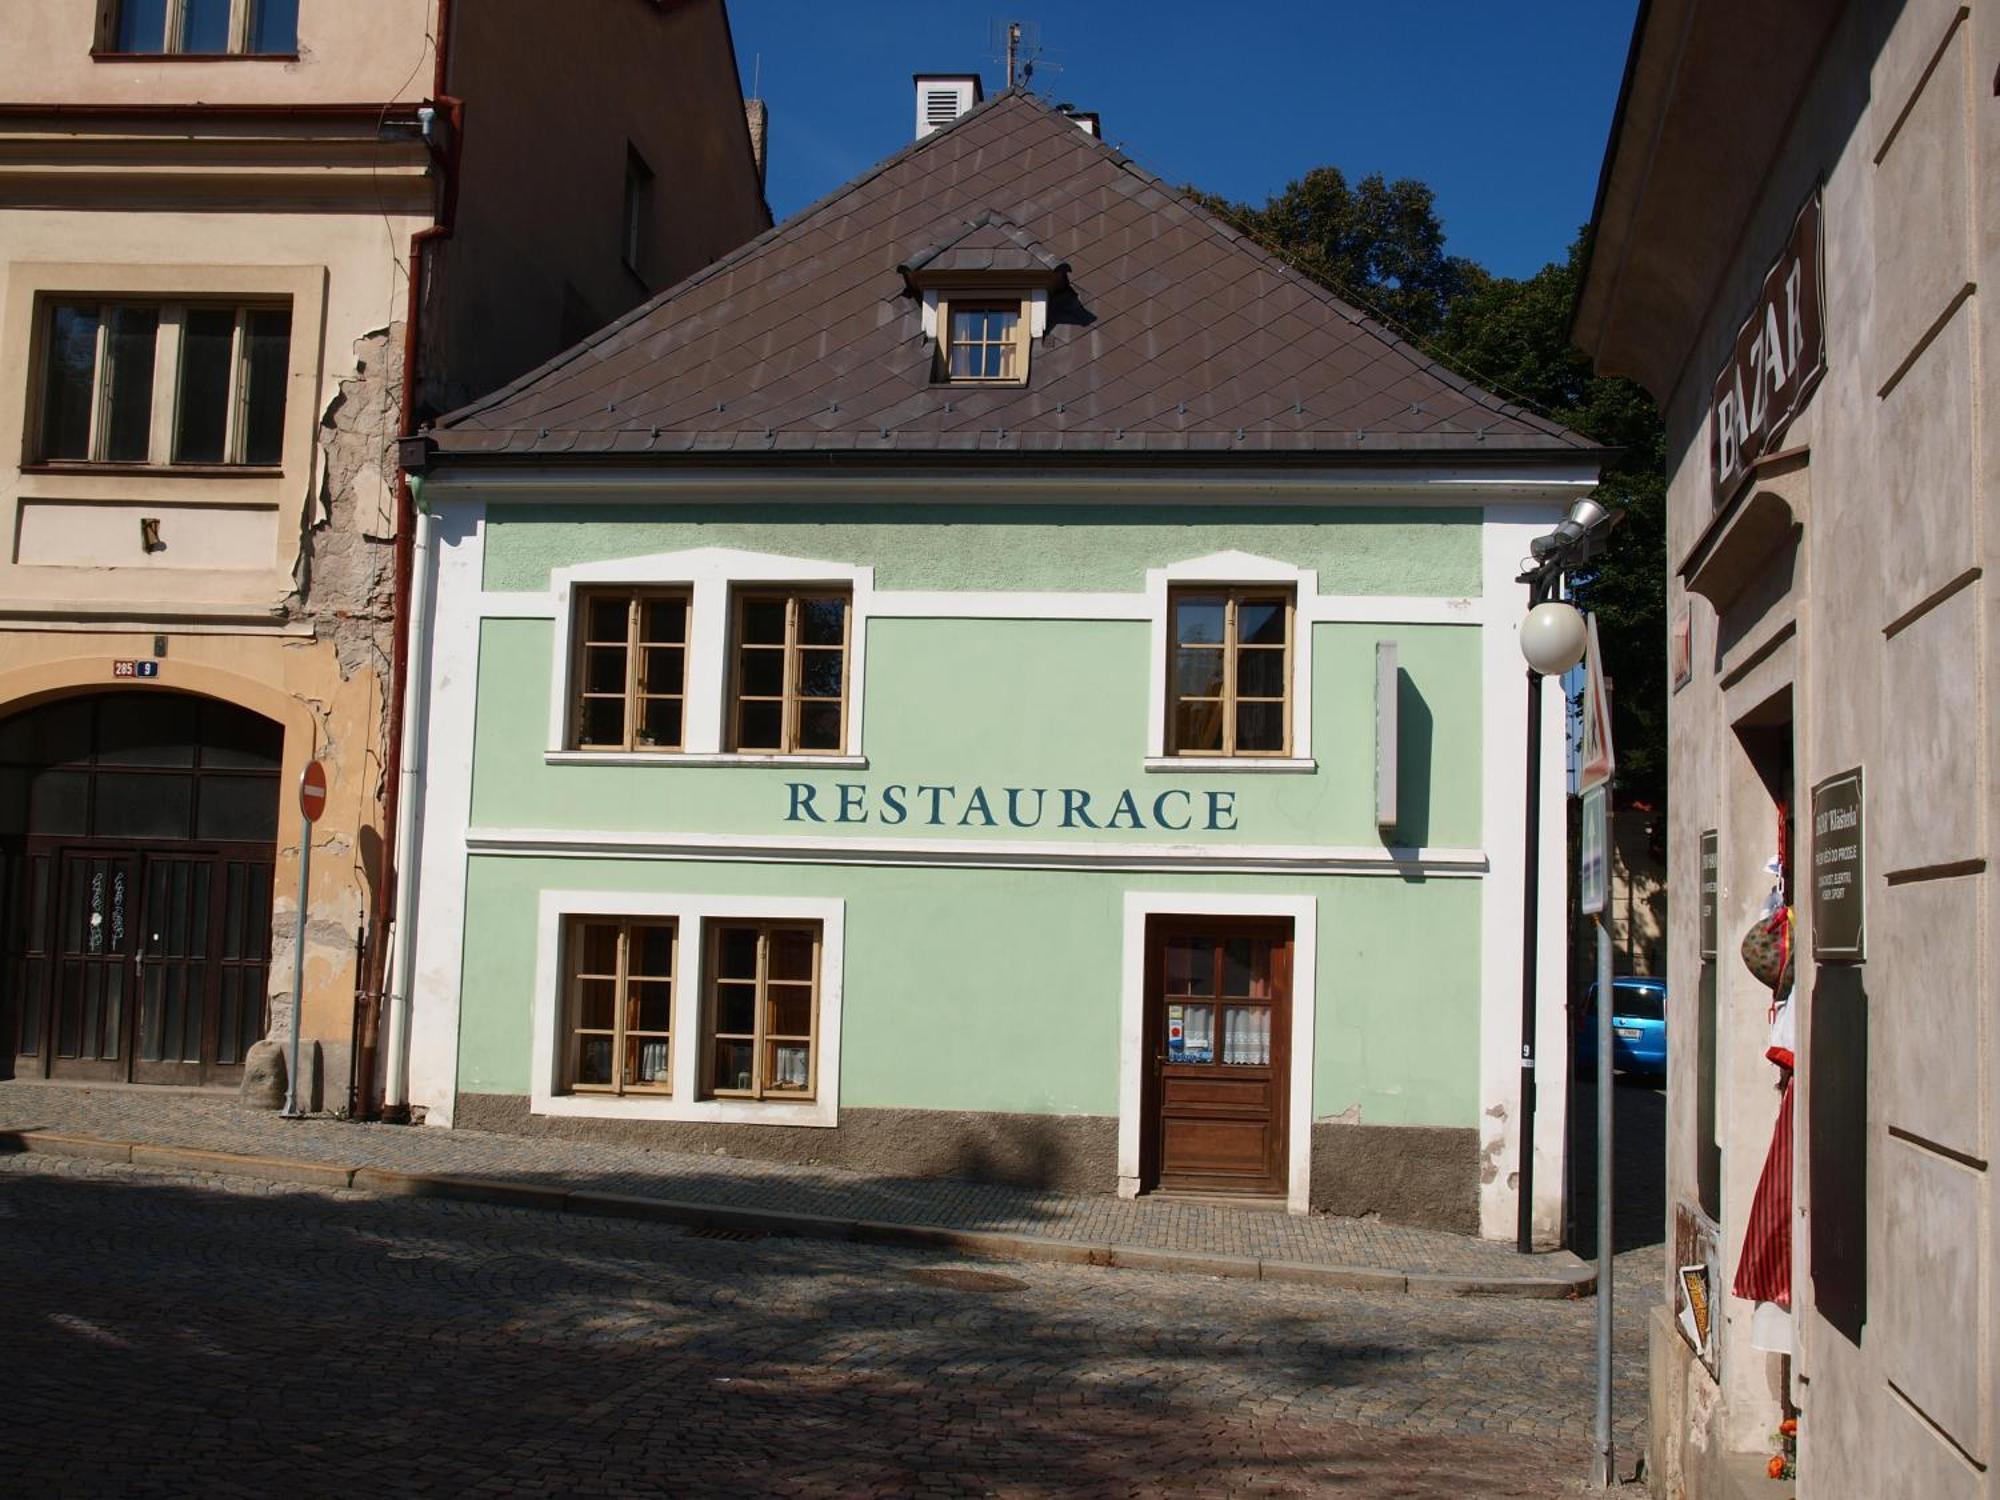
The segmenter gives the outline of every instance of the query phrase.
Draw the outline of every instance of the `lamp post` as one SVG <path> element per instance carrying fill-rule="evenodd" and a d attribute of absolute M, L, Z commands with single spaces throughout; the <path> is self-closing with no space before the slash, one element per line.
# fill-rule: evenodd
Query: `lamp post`
<path fill-rule="evenodd" d="M 1525 1255 L 1533 1251 L 1534 1129 L 1536 1106 L 1536 1050 L 1542 746 L 1542 678 L 1567 672 L 1582 660 L 1586 643 L 1585 621 L 1574 606 L 1557 598 L 1569 573 L 1601 551 L 1608 535 L 1622 516 L 1590 496 L 1576 502 L 1553 531 L 1530 542 L 1531 562 L 1516 581 L 1529 586 L 1529 610 L 1519 634 L 1527 662 L 1526 833 L 1525 837 L 1519 1151 L 1517 1174 L 1517 1250 Z"/>

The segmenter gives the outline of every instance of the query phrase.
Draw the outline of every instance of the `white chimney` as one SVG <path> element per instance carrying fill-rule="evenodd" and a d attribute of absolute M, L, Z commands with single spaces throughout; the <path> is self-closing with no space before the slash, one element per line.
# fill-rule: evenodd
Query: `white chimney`
<path fill-rule="evenodd" d="M 951 123 L 983 100 L 983 91 L 978 74 L 920 74 L 914 76 L 916 97 L 915 106 L 915 138 L 921 140 L 936 130 Z"/>

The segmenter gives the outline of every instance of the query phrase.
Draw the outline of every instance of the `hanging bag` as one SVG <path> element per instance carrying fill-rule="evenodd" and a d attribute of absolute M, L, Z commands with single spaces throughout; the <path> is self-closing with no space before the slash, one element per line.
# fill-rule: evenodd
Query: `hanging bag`
<path fill-rule="evenodd" d="M 1767 917 L 1759 919 L 1745 935 L 1740 948 L 1743 961 L 1760 983 L 1775 993 L 1781 993 L 1789 987 L 1792 968 L 1792 909 L 1781 905 Z"/>

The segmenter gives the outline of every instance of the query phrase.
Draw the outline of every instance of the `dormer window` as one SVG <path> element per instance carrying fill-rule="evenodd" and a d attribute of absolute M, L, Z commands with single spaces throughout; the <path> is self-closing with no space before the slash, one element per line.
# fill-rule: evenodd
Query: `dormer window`
<path fill-rule="evenodd" d="M 922 331 L 932 351 L 932 379 L 937 383 L 1021 385 L 1029 379 L 1032 346 L 1046 334 L 1050 297 L 1068 289 L 1068 266 L 1052 257 L 1015 224 L 988 212 L 898 266 L 909 292 L 922 302 Z"/>
<path fill-rule="evenodd" d="M 951 381 L 1019 382 L 1025 379 L 1028 361 L 1025 333 L 1029 325 L 1021 301 L 1001 302 L 985 299 L 968 303 L 953 301 L 944 303 L 944 325 L 950 332 L 945 350 L 946 378 Z"/>

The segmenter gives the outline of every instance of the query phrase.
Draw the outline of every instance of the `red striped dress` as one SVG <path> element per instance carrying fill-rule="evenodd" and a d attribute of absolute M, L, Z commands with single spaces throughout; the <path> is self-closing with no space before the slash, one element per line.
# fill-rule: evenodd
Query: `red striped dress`
<path fill-rule="evenodd" d="M 1793 1075 L 1787 1070 L 1769 1151 L 1755 1193 L 1733 1285 L 1734 1295 L 1752 1301 L 1774 1303 L 1789 1310 L 1791 1298 L 1791 1234 L 1793 1191 Z"/>

